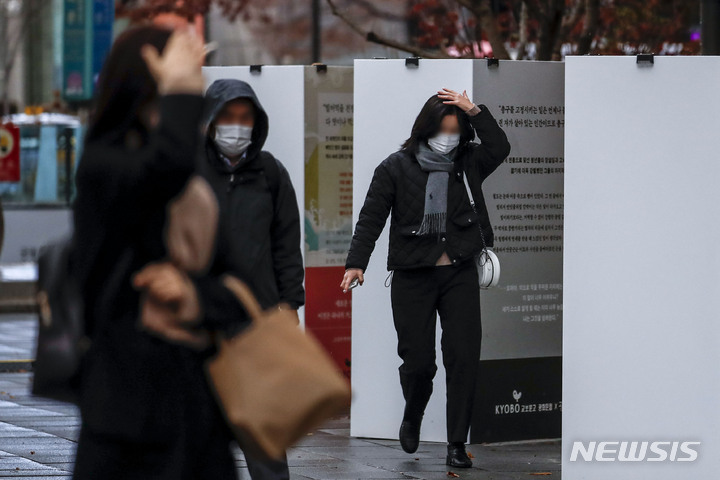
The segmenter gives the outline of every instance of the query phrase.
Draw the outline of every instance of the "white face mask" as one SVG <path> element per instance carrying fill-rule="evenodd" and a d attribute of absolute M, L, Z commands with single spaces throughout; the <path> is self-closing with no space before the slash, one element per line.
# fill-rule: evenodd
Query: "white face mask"
<path fill-rule="evenodd" d="M 251 140 L 253 128 L 241 125 L 219 125 L 215 127 L 215 143 L 221 153 L 230 158 L 234 158 L 243 154 L 251 144 Z"/>
<path fill-rule="evenodd" d="M 439 134 L 434 137 L 429 139 L 428 140 L 428 146 L 434 151 L 443 155 L 447 154 L 459 145 L 460 135 L 458 134 Z"/>

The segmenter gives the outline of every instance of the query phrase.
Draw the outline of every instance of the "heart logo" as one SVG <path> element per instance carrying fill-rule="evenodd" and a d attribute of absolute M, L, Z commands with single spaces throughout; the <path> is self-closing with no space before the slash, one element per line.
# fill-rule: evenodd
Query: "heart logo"
<path fill-rule="evenodd" d="M 518 402 L 522 396 L 522 392 L 518 392 L 517 390 L 513 390 L 513 398 Z"/>

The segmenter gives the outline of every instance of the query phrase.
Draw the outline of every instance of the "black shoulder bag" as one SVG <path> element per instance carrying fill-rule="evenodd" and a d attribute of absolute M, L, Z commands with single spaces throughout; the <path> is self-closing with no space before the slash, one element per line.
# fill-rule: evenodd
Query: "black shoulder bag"
<path fill-rule="evenodd" d="M 70 267 L 71 237 L 42 247 L 38 262 L 38 285 L 37 296 L 39 324 L 32 390 L 33 394 L 62 401 L 77 402 L 80 364 L 82 357 L 89 346 L 89 340 L 84 334 L 83 301 L 79 284 Z"/>

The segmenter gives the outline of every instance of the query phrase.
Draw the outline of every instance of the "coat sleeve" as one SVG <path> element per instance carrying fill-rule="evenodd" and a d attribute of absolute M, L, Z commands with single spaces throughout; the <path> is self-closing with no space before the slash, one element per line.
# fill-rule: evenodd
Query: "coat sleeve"
<path fill-rule="evenodd" d="M 472 155 L 470 159 L 470 165 L 474 166 L 478 169 L 482 179 L 486 178 L 496 170 L 504 161 L 510 153 L 511 146 L 504 131 L 499 126 L 493 116 L 485 105 L 479 105 L 480 111 L 477 115 L 468 115 L 471 124 L 477 135 L 481 139 L 481 144 L 473 144 Z"/>
<path fill-rule="evenodd" d="M 303 259 L 301 249 L 301 228 L 299 210 L 296 194 L 287 170 L 278 162 L 279 171 L 280 175 L 277 196 L 275 203 L 275 212 L 271 228 L 271 243 L 274 273 L 278 288 L 281 302 L 285 302 L 295 309 L 305 304 L 304 275 Z"/>
<path fill-rule="evenodd" d="M 155 207 L 164 205 L 180 193 L 189 178 L 195 170 L 196 156 L 200 138 L 199 125 L 203 107 L 202 96 L 185 94 L 174 94 L 161 97 L 159 102 L 160 120 L 158 127 L 152 131 L 147 143 L 138 150 L 130 150 L 121 145 L 108 145 L 99 140 L 88 144 L 83 160 L 79 165 L 77 177 L 78 191 L 94 191 L 93 199 L 104 204 L 106 213 L 112 211 L 112 221 L 121 226 L 139 224 L 143 213 Z"/>
<path fill-rule="evenodd" d="M 395 196 L 395 184 L 388 168 L 388 159 L 379 165 L 375 171 L 355 228 L 345 265 L 346 269 L 353 268 L 358 268 L 365 271 L 377 240 L 385 225 L 393 204 Z"/>

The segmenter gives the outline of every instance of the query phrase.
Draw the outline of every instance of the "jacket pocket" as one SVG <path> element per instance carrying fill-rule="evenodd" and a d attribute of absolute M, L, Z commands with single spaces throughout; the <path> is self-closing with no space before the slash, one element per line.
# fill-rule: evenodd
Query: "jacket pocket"
<path fill-rule="evenodd" d="M 465 213 L 461 215 L 457 215 L 453 216 L 452 221 L 458 228 L 475 227 L 480 223 L 481 219 L 480 215 L 476 213 L 471 211 L 472 212 Z"/>
<path fill-rule="evenodd" d="M 402 226 L 398 227 L 398 232 L 403 236 L 417 236 L 417 232 L 418 232 L 420 228 L 420 224 L 416 224 L 418 225 L 410 225 Z"/>

